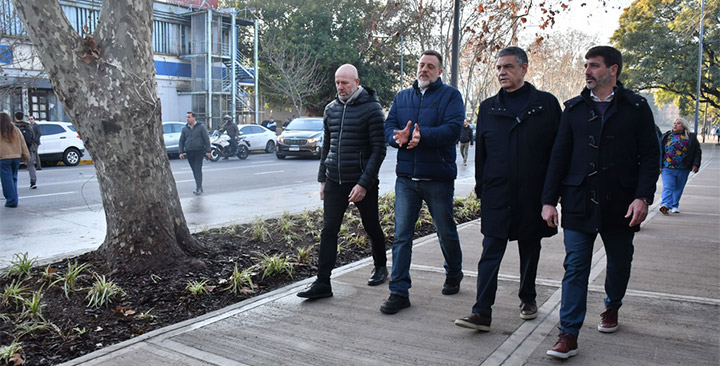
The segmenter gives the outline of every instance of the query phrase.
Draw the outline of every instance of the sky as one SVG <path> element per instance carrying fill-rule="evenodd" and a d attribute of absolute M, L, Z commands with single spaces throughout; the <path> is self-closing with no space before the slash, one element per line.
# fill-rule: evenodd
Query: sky
<path fill-rule="evenodd" d="M 570 29 L 578 30 L 588 34 L 596 34 L 601 43 L 608 44 L 613 33 L 619 26 L 618 21 L 623 10 L 631 4 L 634 0 L 564 0 L 569 6 L 568 10 L 562 12 L 556 16 L 556 23 L 553 29 L 553 33 L 560 32 Z M 531 35 L 537 30 L 528 29 Z"/>

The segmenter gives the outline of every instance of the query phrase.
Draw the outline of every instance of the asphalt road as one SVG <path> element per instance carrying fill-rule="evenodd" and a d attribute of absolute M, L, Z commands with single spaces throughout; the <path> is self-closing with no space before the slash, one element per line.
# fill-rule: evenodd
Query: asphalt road
<path fill-rule="evenodd" d="M 274 154 L 255 153 L 245 160 L 234 158 L 214 162 L 205 161 L 203 167 L 203 195 L 195 196 L 191 193 L 195 187 L 192 173 L 186 160 L 171 159 L 171 166 L 180 196 L 185 216 L 191 231 L 230 224 L 248 222 L 257 217 L 268 217 L 320 207 L 322 202 L 319 198 L 319 184 L 317 180 L 318 160 L 299 158 L 277 159 Z M 52 260 L 62 256 L 72 255 L 97 248 L 103 241 L 105 234 L 104 212 L 93 165 L 81 165 L 74 167 L 47 167 L 38 172 L 38 189 L 30 190 L 28 172 L 20 170 L 18 182 L 20 201 L 18 209 L 0 208 L 0 267 L 4 267 L 14 254 L 28 252 L 30 257 L 36 257 L 40 260 Z M 380 194 L 394 190 L 396 150 L 390 147 L 380 173 Z M 464 167 L 458 151 L 458 179 L 456 183 L 456 196 L 466 196 L 474 187 L 474 170 L 471 161 Z M 475 149 L 471 149 L 471 159 Z"/>

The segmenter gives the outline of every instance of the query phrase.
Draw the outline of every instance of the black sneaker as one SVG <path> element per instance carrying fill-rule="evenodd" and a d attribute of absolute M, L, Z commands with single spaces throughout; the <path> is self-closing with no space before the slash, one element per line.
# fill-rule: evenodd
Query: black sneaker
<path fill-rule="evenodd" d="M 472 313 L 471 315 L 455 320 L 454 324 L 461 327 L 487 332 L 490 331 L 491 319 L 490 317 L 486 317 L 477 313 Z"/>
<path fill-rule="evenodd" d="M 381 305 L 380 310 L 382 313 L 389 314 L 394 314 L 405 308 L 407 308 L 411 306 L 409 299 L 409 297 L 402 296 L 397 294 L 391 294 L 388 300 Z"/>
<path fill-rule="evenodd" d="M 36 189 L 37 187 L 36 182 L 32 181 L 30 183 L 30 189 Z"/>
<path fill-rule="evenodd" d="M 385 282 L 388 276 L 388 274 L 387 267 L 383 266 L 381 267 L 375 267 L 372 272 L 371 276 L 368 280 L 368 285 L 371 286 L 376 286 L 381 284 Z"/>
<path fill-rule="evenodd" d="M 331 285 L 316 281 L 310 285 L 303 291 L 297 293 L 298 297 L 310 299 L 316 299 L 329 297 L 333 296 Z"/>
<path fill-rule="evenodd" d="M 460 288 L 460 283 L 464 276 L 462 272 L 458 276 L 452 277 L 447 276 L 442 288 L 442 294 L 447 295 L 452 295 L 458 293 Z"/>

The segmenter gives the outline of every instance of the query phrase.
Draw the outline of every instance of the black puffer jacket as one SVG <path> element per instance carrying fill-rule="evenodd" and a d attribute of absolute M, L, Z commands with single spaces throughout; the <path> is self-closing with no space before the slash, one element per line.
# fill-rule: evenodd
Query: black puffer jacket
<path fill-rule="evenodd" d="M 326 106 L 324 114 L 324 137 L 318 177 L 318 181 L 324 182 L 328 179 L 340 184 L 349 183 L 356 183 L 367 189 L 373 187 L 378 182 L 378 172 L 386 154 L 386 144 L 384 138 L 384 121 L 385 117 L 374 90 L 368 87 L 364 88 L 356 98 L 350 101 L 347 105 L 336 99 Z"/>

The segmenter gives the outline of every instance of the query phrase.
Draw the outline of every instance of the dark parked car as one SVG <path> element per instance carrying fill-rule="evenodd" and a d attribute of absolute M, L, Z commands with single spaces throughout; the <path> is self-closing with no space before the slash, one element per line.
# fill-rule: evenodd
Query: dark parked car
<path fill-rule="evenodd" d="M 277 139 L 277 148 L 276 155 L 278 159 L 283 159 L 287 156 L 310 156 L 320 158 L 321 154 L 323 139 L 323 119 L 319 117 L 300 117 L 291 121 Z"/>

